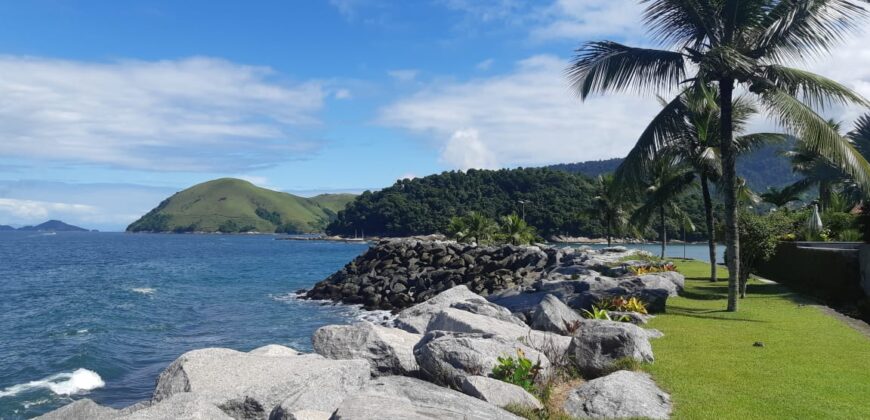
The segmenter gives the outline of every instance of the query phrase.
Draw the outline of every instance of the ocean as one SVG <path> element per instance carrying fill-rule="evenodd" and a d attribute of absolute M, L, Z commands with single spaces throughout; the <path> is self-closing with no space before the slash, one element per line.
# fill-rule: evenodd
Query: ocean
<path fill-rule="evenodd" d="M 364 244 L 277 240 L 271 235 L 177 235 L 106 233 L 64 233 L 2 232 L 0 240 L 0 420 L 31 418 L 83 397 L 118 408 L 150 398 L 159 373 L 185 351 L 206 347 L 225 347 L 245 351 L 267 344 L 282 344 L 304 351 L 311 351 L 310 335 L 321 325 L 353 322 L 363 314 L 358 308 L 295 299 L 295 290 L 310 287 L 345 265 L 368 247 Z M 687 257 L 706 260 L 706 248 L 701 245 L 686 246 Z M 683 245 L 670 245 L 668 255 L 683 257 Z M 639 245 L 653 252 L 658 252 L 658 245 Z"/>

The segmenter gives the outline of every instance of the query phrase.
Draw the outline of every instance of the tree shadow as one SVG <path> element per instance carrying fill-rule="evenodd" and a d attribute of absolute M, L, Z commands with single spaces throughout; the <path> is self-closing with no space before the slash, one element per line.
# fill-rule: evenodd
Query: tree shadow
<path fill-rule="evenodd" d="M 757 323 L 764 323 L 767 322 L 755 319 L 730 317 L 721 315 L 732 314 L 732 313 L 725 310 L 711 310 L 690 308 L 679 306 L 668 306 L 666 313 L 670 315 L 689 317 L 693 318 L 706 319 L 728 321 L 737 321 Z"/>

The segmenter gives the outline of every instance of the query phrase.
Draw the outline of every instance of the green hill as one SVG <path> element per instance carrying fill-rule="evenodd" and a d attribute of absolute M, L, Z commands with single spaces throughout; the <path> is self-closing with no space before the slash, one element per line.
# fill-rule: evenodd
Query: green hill
<path fill-rule="evenodd" d="M 175 194 L 162 202 L 155 208 L 127 228 L 128 232 L 222 232 L 226 233 L 251 232 L 270 233 L 274 232 L 307 233 L 322 231 L 325 227 L 346 204 L 354 198 L 351 194 L 322 195 L 312 198 L 305 198 L 286 193 L 261 188 L 241 179 L 223 178 L 196 185 Z"/>

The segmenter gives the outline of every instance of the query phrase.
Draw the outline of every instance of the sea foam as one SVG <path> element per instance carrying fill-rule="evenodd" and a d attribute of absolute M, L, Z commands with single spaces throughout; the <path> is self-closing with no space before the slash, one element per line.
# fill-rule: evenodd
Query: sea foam
<path fill-rule="evenodd" d="M 38 389 L 47 389 L 58 395 L 68 395 L 84 393 L 105 386 L 105 384 L 101 377 L 95 372 L 87 369 L 80 368 L 72 372 L 65 372 L 53 375 L 43 379 L 9 387 L 0 391 L 0 397 L 7 397 Z"/>
<path fill-rule="evenodd" d="M 142 294 L 147 295 L 151 295 L 155 293 L 157 289 L 144 287 L 142 288 L 132 288 L 131 291 Z"/>

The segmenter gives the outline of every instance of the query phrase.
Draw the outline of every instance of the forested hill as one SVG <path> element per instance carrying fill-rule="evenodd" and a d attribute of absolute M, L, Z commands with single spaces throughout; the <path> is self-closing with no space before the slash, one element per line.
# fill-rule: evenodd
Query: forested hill
<path fill-rule="evenodd" d="M 346 194 L 327 194 L 306 198 L 258 187 L 244 180 L 223 178 L 196 185 L 173 195 L 127 228 L 130 232 L 220 232 L 227 233 L 250 232 L 270 233 L 275 232 L 298 233 L 320 232 L 335 217 L 335 213 L 355 196 Z"/>
<path fill-rule="evenodd" d="M 737 166 L 739 175 L 744 178 L 753 190 L 760 193 L 764 191 L 769 187 L 780 187 L 791 184 L 801 178 L 794 174 L 788 160 L 780 155 L 782 151 L 788 149 L 791 145 L 772 145 L 763 148 L 739 158 Z M 547 167 L 551 169 L 582 174 L 589 177 L 595 177 L 603 173 L 613 173 L 622 162 L 623 158 L 614 158 L 612 159 L 553 165 Z"/>
<path fill-rule="evenodd" d="M 558 234 L 600 236 L 604 233 L 601 224 L 589 213 L 594 193 L 591 179 L 581 175 L 544 168 L 506 170 L 470 170 L 466 172 L 452 171 L 420 178 L 400 180 L 390 187 L 374 192 L 366 191 L 347 206 L 327 228 L 329 234 L 351 235 L 358 234 L 390 236 L 402 236 L 437 233 L 444 233 L 451 217 L 473 211 L 480 212 L 493 218 L 515 213 L 520 215 L 524 212 L 520 200 L 525 201 L 525 219 L 544 236 Z M 699 199 L 693 194 L 685 198 L 683 206 L 695 216 L 699 227 L 703 214 Z"/>

